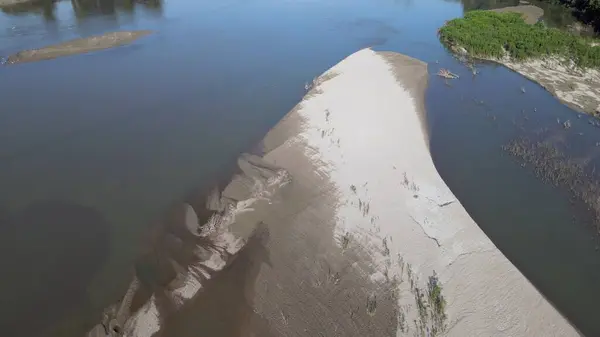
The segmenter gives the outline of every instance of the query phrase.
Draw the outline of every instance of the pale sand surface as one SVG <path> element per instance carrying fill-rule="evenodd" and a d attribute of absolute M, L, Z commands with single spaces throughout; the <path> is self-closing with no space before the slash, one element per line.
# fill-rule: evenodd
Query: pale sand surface
<path fill-rule="evenodd" d="M 193 258 L 183 259 L 176 253 L 165 254 L 177 273 L 166 286 L 150 288 L 140 304 L 132 304 L 132 315 L 123 323 L 125 336 L 136 337 L 162 336 L 362 336 L 412 336 L 420 330 L 442 329 L 447 336 L 578 336 L 577 332 L 541 295 L 492 243 L 473 221 L 437 173 L 429 152 L 423 125 L 423 99 L 428 70 L 424 63 L 396 53 L 379 53 L 365 49 L 348 57 L 319 77 L 305 97 L 264 139 L 262 156 L 244 154 L 239 161 L 240 171 L 224 189 L 214 191 L 205 202 L 182 206 L 178 219 L 165 236 L 175 237 L 170 242 L 180 242 L 175 250 L 192 252 Z M 426 293 L 427 280 L 436 271 L 446 302 L 445 319 L 434 321 L 428 308 L 420 318 L 416 293 Z M 99 324 L 89 336 L 99 336 L 103 329 Z M 200 220 L 207 209 L 212 212 L 208 219 Z"/>

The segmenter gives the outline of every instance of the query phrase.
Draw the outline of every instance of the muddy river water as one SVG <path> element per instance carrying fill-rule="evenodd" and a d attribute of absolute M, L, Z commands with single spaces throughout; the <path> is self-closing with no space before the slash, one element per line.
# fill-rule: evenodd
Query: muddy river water
<path fill-rule="evenodd" d="M 0 160 L 0 328 L 6 336 L 80 336 L 96 322 L 100 311 L 123 294 L 131 278 L 133 263 L 152 227 L 169 207 L 192 192 L 209 188 L 215 180 L 225 177 L 239 153 L 249 149 L 303 97 L 305 83 L 356 50 L 366 47 L 401 52 L 429 63 L 430 79 L 426 99 L 433 158 L 441 176 L 493 242 L 572 323 L 588 336 L 600 336 L 597 308 L 600 298 L 600 254 L 591 215 L 565 191 L 537 180 L 532 170 L 504 152 L 501 145 L 523 136 L 552 141 L 562 146 L 573 158 L 592 165 L 600 153 L 600 130 L 535 84 L 503 67 L 491 64 L 477 64 L 478 76 L 454 58 L 437 42 L 436 31 L 445 21 L 462 15 L 467 10 L 516 5 L 519 1 L 381 0 L 288 0 L 158 1 L 70 0 L 17 7 L 0 11 L 0 57 L 62 41 L 119 30 L 151 29 L 155 33 L 128 46 L 100 52 L 34 63 L 0 67 Z M 547 23 L 562 26 L 573 23 L 568 13 L 545 5 Z M 462 77 L 449 83 L 433 75 L 444 66 Z M 237 285 L 234 275 L 214 291 L 226 297 Z M 190 323 L 190 336 L 211 319 Z M 230 337 L 229 325 L 214 331 Z M 567 130 L 556 121 L 570 120 L 573 126 Z M 222 311 L 236 304 L 224 299 Z M 214 313 L 214 308 L 200 306 L 196 310 Z"/>

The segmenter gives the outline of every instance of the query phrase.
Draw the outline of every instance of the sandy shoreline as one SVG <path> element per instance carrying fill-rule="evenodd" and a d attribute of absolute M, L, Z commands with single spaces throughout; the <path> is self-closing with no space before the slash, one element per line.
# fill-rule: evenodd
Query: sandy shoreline
<path fill-rule="evenodd" d="M 9 56 L 6 60 L 6 64 L 14 64 L 39 61 L 45 60 L 102 50 L 124 45 L 128 44 L 138 39 L 151 33 L 151 31 L 145 30 L 139 31 L 128 31 L 112 32 L 101 35 L 67 41 L 67 42 L 36 49 L 22 51 Z"/>
<path fill-rule="evenodd" d="M 576 66 L 574 62 L 556 57 L 550 57 L 520 61 L 516 61 L 509 57 L 501 58 L 478 58 L 501 64 L 514 71 L 539 84 L 562 102 L 572 108 L 596 116 L 600 116 L 600 69 L 583 69 Z M 529 5 L 515 6 L 491 10 L 497 12 L 513 12 L 520 13 L 528 24 L 534 24 L 543 16 L 544 12 L 540 7 Z M 460 46 L 450 46 L 451 50 L 463 58 L 469 56 L 466 50 Z"/>
<path fill-rule="evenodd" d="M 423 97 L 427 79 L 427 66 L 423 62 L 395 53 L 381 53 L 366 49 L 351 55 L 320 76 L 302 101 L 264 137 L 262 155 L 241 155 L 239 162 L 240 171 L 227 186 L 215 189 L 207 199 L 183 205 L 174 213 L 173 221 L 156 240 L 152 261 L 164 261 L 137 269 L 140 286 L 133 287 L 135 294 L 108 311 L 103 324 L 95 327 L 88 336 L 120 336 L 139 337 L 162 336 L 196 336 L 199 331 L 212 336 L 412 336 L 416 333 L 453 336 L 578 336 L 577 332 L 539 293 L 480 230 L 437 173 L 429 152 L 424 125 Z M 435 311 L 434 298 L 445 298 L 441 311 Z M 439 297 L 432 296 L 432 287 L 442 291 Z"/>
<path fill-rule="evenodd" d="M 568 62 L 555 58 L 547 58 L 538 60 L 531 60 L 523 62 L 515 62 L 511 60 L 489 60 L 499 63 L 539 84 L 562 102 L 572 108 L 596 116 L 600 116 L 600 71 L 595 69 L 580 69 L 573 66 L 568 66 Z"/>

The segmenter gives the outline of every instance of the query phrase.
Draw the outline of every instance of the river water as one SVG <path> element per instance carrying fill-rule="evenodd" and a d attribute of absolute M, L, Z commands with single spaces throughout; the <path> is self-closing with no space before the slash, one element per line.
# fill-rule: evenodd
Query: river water
<path fill-rule="evenodd" d="M 477 76 L 450 55 L 437 40 L 436 31 L 446 20 L 461 16 L 465 10 L 517 5 L 518 1 L 370 0 L 258 0 L 186 1 L 75 0 L 43 3 L 0 11 L 0 56 L 26 49 L 115 30 L 151 29 L 155 33 L 125 47 L 95 53 L 0 68 L 0 258 L 3 276 L 0 280 L 0 329 L 9 336 L 79 336 L 97 322 L 102 309 L 122 296 L 131 278 L 132 265 L 152 227 L 168 208 L 192 191 L 203 190 L 228 171 L 238 154 L 251 148 L 303 96 L 305 83 L 354 51 L 366 47 L 400 52 L 429 62 L 431 77 L 426 99 L 433 157 L 441 174 L 475 220 L 502 251 L 582 332 L 591 337 L 600 335 L 596 312 L 600 297 L 600 255 L 589 217 L 581 205 L 569 203 L 569 193 L 539 181 L 532 172 L 502 151 L 501 146 L 518 136 L 543 133 L 545 137 L 560 140 L 578 156 L 596 159 L 600 132 L 541 88 L 505 68 L 490 64 L 479 64 Z M 548 23 L 563 26 L 573 23 L 569 13 L 546 5 Z M 448 83 L 434 75 L 443 66 L 462 76 Z M 568 133 L 556 122 L 557 118 L 574 122 Z"/>

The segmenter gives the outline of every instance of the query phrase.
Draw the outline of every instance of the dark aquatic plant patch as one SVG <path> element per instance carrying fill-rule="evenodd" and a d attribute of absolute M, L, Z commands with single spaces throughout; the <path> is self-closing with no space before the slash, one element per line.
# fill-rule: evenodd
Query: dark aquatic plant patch
<path fill-rule="evenodd" d="M 595 224 L 597 233 L 600 234 L 600 184 L 594 177 L 594 172 L 588 172 L 584 163 L 568 158 L 552 144 L 548 142 L 538 142 L 525 139 L 517 139 L 502 148 L 512 155 L 522 160 L 527 164 L 532 166 L 536 175 L 545 181 L 554 185 L 568 188 L 575 197 L 583 201 L 586 205 L 595 215 Z"/>
<path fill-rule="evenodd" d="M 440 41 L 451 48 L 462 47 L 473 57 L 487 59 L 494 58 L 499 59 L 508 56 L 516 60 L 522 60 L 556 56 L 568 60 L 572 60 L 577 66 L 595 68 L 600 67 L 600 46 L 594 46 L 589 39 L 579 37 L 557 29 L 545 27 L 543 23 L 528 25 L 518 13 L 500 13 L 489 11 L 473 11 L 468 13 L 462 18 L 453 19 L 445 24 L 439 31 Z"/>
<path fill-rule="evenodd" d="M 574 13 L 577 18 L 587 24 L 592 24 L 596 30 L 596 31 L 600 31 L 600 1 L 596 0 L 548 0 L 548 2 L 553 3 L 558 3 L 563 5 L 574 10 Z"/>

